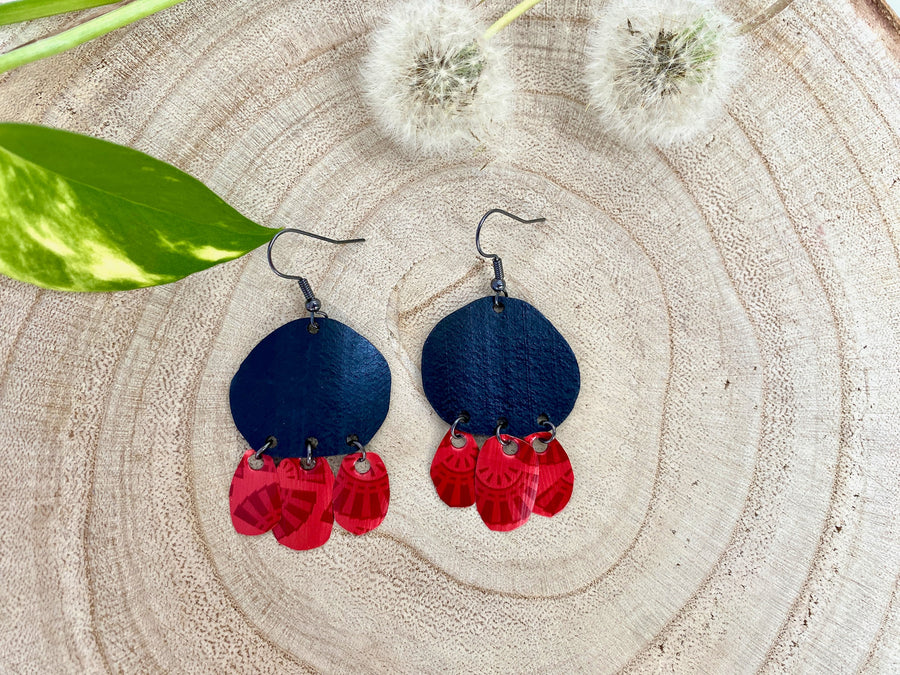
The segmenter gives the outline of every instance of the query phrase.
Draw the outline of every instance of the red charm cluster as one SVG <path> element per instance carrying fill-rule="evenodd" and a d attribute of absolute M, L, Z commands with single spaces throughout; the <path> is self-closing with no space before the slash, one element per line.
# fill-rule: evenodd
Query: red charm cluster
<path fill-rule="evenodd" d="M 390 495 L 388 476 L 384 463 L 378 455 L 368 452 L 364 461 L 360 452 L 344 457 L 336 479 L 326 459 L 318 458 L 308 470 L 298 458 L 285 458 L 276 466 L 271 456 L 261 454 L 262 468 L 253 470 L 248 463 L 256 451 L 248 449 L 239 463 L 231 483 L 229 499 L 232 522 L 238 534 L 259 535 L 271 530 L 279 543 L 295 550 L 307 550 L 324 545 L 330 537 L 334 521 L 356 536 L 371 531 L 383 521 L 387 513 Z"/>
<path fill-rule="evenodd" d="M 495 436 L 488 437 L 480 450 L 472 434 L 457 431 L 458 448 L 453 442 L 452 428 L 439 445 L 431 466 L 431 477 L 439 497 L 450 507 L 468 507 L 474 503 L 483 521 L 489 529 L 497 531 L 510 531 L 524 525 L 532 513 L 548 517 L 554 516 L 566 506 L 572 495 L 574 476 L 569 458 L 559 442 L 549 431 L 540 431 L 523 439 L 501 434 L 499 439 Z M 534 446 L 536 440 L 544 450 L 537 452 Z"/>

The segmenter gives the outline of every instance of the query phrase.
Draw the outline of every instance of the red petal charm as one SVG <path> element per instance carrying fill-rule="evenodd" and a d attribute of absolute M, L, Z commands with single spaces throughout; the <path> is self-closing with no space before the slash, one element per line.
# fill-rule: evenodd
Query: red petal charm
<path fill-rule="evenodd" d="M 488 437 L 478 456 L 475 476 L 477 509 L 482 519 L 489 529 L 499 531 L 509 531 L 517 528 L 527 522 L 536 498 L 539 477 L 538 459 L 531 445 L 524 441 L 507 435 L 501 435 L 505 442 L 511 441 L 517 444 L 517 452 L 508 456 L 495 436 Z"/>
<path fill-rule="evenodd" d="M 434 485 L 441 500 L 451 507 L 468 507 L 475 503 L 475 470 L 478 454 L 478 445 L 472 435 L 461 431 L 456 432 L 464 439 L 465 444 L 458 448 L 452 444 L 452 429 L 448 431 L 438 447 L 431 466 L 430 474 Z"/>
<path fill-rule="evenodd" d="M 307 550 L 321 546 L 327 542 L 330 537 L 333 526 L 332 496 L 333 492 L 334 476 L 328 462 L 323 458 L 317 458 L 315 466 L 306 471 L 297 458 L 284 458 L 278 466 L 278 477 L 282 502 L 282 519 L 274 526 L 273 533 L 280 544 L 296 550 Z"/>
<path fill-rule="evenodd" d="M 253 449 L 247 449 L 236 470 L 231 483 L 229 495 L 230 509 L 233 526 L 238 533 L 246 535 L 260 535 L 270 530 L 281 517 L 281 504 L 276 469 L 273 458 L 264 454 L 260 457 L 263 463 L 262 468 L 257 470 L 251 469 L 248 464 L 248 459 L 256 453 Z"/>
<path fill-rule="evenodd" d="M 535 452 L 537 456 L 540 470 L 537 496 L 533 509 L 534 513 L 544 516 L 551 517 L 561 511 L 567 504 L 572 496 L 574 476 L 571 464 L 567 454 L 557 439 L 548 444 L 543 452 Z M 535 440 L 545 441 L 551 437 L 551 431 L 541 431 L 528 436 L 525 440 L 530 444 Z"/>
<path fill-rule="evenodd" d="M 335 482 L 333 505 L 336 522 L 351 533 L 358 535 L 368 532 L 381 524 L 387 514 L 390 496 L 388 475 L 384 463 L 378 455 L 367 451 L 366 456 L 370 469 L 360 474 L 356 467 L 356 461 L 362 458 L 362 453 L 349 454 L 342 461 Z"/>

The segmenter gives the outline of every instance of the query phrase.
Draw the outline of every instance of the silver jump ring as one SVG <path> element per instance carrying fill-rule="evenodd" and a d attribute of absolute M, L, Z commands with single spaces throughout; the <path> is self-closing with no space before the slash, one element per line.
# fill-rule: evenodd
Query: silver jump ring
<path fill-rule="evenodd" d="M 556 439 L 557 431 L 555 426 L 545 415 L 542 422 L 539 423 L 543 424 L 541 425 L 549 428 L 551 432 L 550 438 L 542 442 L 547 445 L 551 443 Z"/>
<path fill-rule="evenodd" d="M 274 436 L 270 436 L 266 440 L 265 444 L 260 448 L 254 452 L 252 456 L 248 457 L 247 463 L 250 469 L 256 471 L 263 469 L 265 465 L 264 460 L 261 459 L 261 455 L 267 450 L 277 445 L 277 441 Z"/>
<path fill-rule="evenodd" d="M 317 460 L 312 456 L 313 448 L 313 444 L 308 440 L 306 443 L 306 456 L 299 461 L 303 469 L 308 471 L 316 467 Z"/>
<path fill-rule="evenodd" d="M 505 441 L 501 438 L 500 431 L 502 428 L 506 428 L 509 425 L 503 420 L 498 420 L 498 422 L 495 431 L 495 436 L 499 443 L 504 447 L 508 446 L 514 441 Z"/>
<path fill-rule="evenodd" d="M 452 438 L 457 439 L 462 438 L 462 435 L 457 432 L 457 427 L 459 423 L 467 423 L 470 418 L 465 412 L 455 419 L 451 426 L 450 430 Z"/>
<path fill-rule="evenodd" d="M 348 445 L 352 446 L 362 453 L 360 460 L 367 460 L 367 452 L 362 444 L 357 440 L 352 440 L 348 441 Z"/>
<path fill-rule="evenodd" d="M 361 452 L 361 457 L 356 460 L 353 464 L 355 471 L 359 474 L 366 474 L 372 469 L 371 464 L 367 458 L 367 453 L 364 447 L 355 436 L 351 436 L 352 440 L 348 440 L 348 445 L 355 447 L 359 451 Z"/>
<path fill-rule="evenodd" d="M 270 437 L 262 447 L 257 450 L 253 455 L 254 459 L 259 460 L 262 454 L 267 450 L 276 445 Z"/>

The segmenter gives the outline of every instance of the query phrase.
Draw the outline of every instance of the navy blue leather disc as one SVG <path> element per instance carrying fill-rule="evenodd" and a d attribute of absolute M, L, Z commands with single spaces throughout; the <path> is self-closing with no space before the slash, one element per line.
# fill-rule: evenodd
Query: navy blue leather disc
<path fill-rule="evenodd" d="M 438 323 L 424 342 L 421 365 L 424 391 L 431 405 L 444 421 L 450 424 L 463 412 L 469 413 L 470 421 L 458 427 L 473 434 L 488 435 L 494 433 L 498 419 L 505 418 L 509 424 L 502 432 L 521 438 L 543 428 L 536 422 L 539 415 L 546 414 L 554 425 L 560 425 L 572 410 L 580 389 L 580 374 L 576 358 L 566 340 L 538 310 L 527 302 L 512 298 L 503 298 L 504 312 L 494 312 L 492 296 L 475 301 L 452 313 Z"/>
<path fill-rule="evenodd" d="M 318 332 L 312 335 L 308 330 L 309 318 L 294 320 L 278 328 L 263 339 L 244 360 L 231 382 L 230 403 L 235 425 L 252 448 L 261 448 L 269 436 L 277 438 L 277 446 L 267 452 L 275 457 L 306 457 L 306 439 L 315 438 L 318 442 L 313 456 L 341 455 L 356 451 L 346 443 L 347 435 L 355 434 L 363 445 L 369 442 L 383 423 L 389 408 L 391 378 L 388 364 L 380 352 L 365 338 L 347 326 L 333 319 L 317 318 Z"/>

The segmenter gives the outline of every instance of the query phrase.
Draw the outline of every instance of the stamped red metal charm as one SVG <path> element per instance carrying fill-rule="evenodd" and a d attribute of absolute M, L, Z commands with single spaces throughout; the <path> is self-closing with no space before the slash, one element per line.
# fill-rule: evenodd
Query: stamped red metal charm
<path fill-rule="evenodd" d="M 323 458 L 312 459 L 316 464 L 308 470 L 303 468 L 301 461 L 296 458 L 286 458 L 281 460 L 277 470 L 282 502 L 282 516 L 272 532 L 280 544 L 295 550 L 307 550 L 324 545 L 331 536 L 334 519 L 332 507 L 334 476 L 328 462 Z"/>
<path fill-rule="evenodd" d="M 536 452 L 540 470 L 537 495 L 533 509 L 534 513 L 544 516 L 551 517 L 560 512 L 568 503 L 572 495 L 574 480 L 574 476 L 571 464 L 567 454 L 559 442 L 555 438 L 546 444 L 546 449 L 542 452 Z M 525 440 L 530 444 L 537 440 L 546 443 L 552 436 L 551 431 L 541 431 L 528 436 Z"/>
<path fill-rule="evenodd" d="M 539 473 L 537 456 L 530 444 L 520 439 L 501 434 L 502 442 L 516 444 L 516 453 L 506 454 L 503 445 L 494 434 L 486 440 L 478 456 L 475 475 L 477 509 L 482 519 L 489 529 L 499 531 L 510 531 L 523 525 L 529 519 L 537 493 Z"/>
<path fill-rule="evenodd" d="M 472 435 L 461 431 L 457 431 L 457 438 L 463 442 L 461 448 L 453 444 L 453 428 L 447 433 L 438 447 L 431 465 L 430 475 L 438 495 L 443 502 L 452 507 L 468 507 L 475 503 L 475 470 L 479 449 L 476 441 Z"/>
<path fill-rule="evenodd" d="M 261 468 L 254 470 L 248 464 L 248 460 L 256 454 L 253 449 L 248 449 L 237 466 L 231 483 L 229 495 L 230 509 L 233 526 L 238 533 L 251 536 L 262 534 L 270 530 L 281 518 L 281 505 L 276 468 L 273 459 L 265 454 L 258 458 L 262 464 Z"/>
<path fill-rule="evenodd" d="M 335 521 L 342 527 L 353 534 L 359 535 L 370 531 L 380 525 L 387 514 L 390 496 L 389 480 L 385 464 L 377 454 L 370 452 L 365 453 L 365 460 L 361 452 L 346 455 L 342 461 L 335 480 L 333 505 Z"/>

